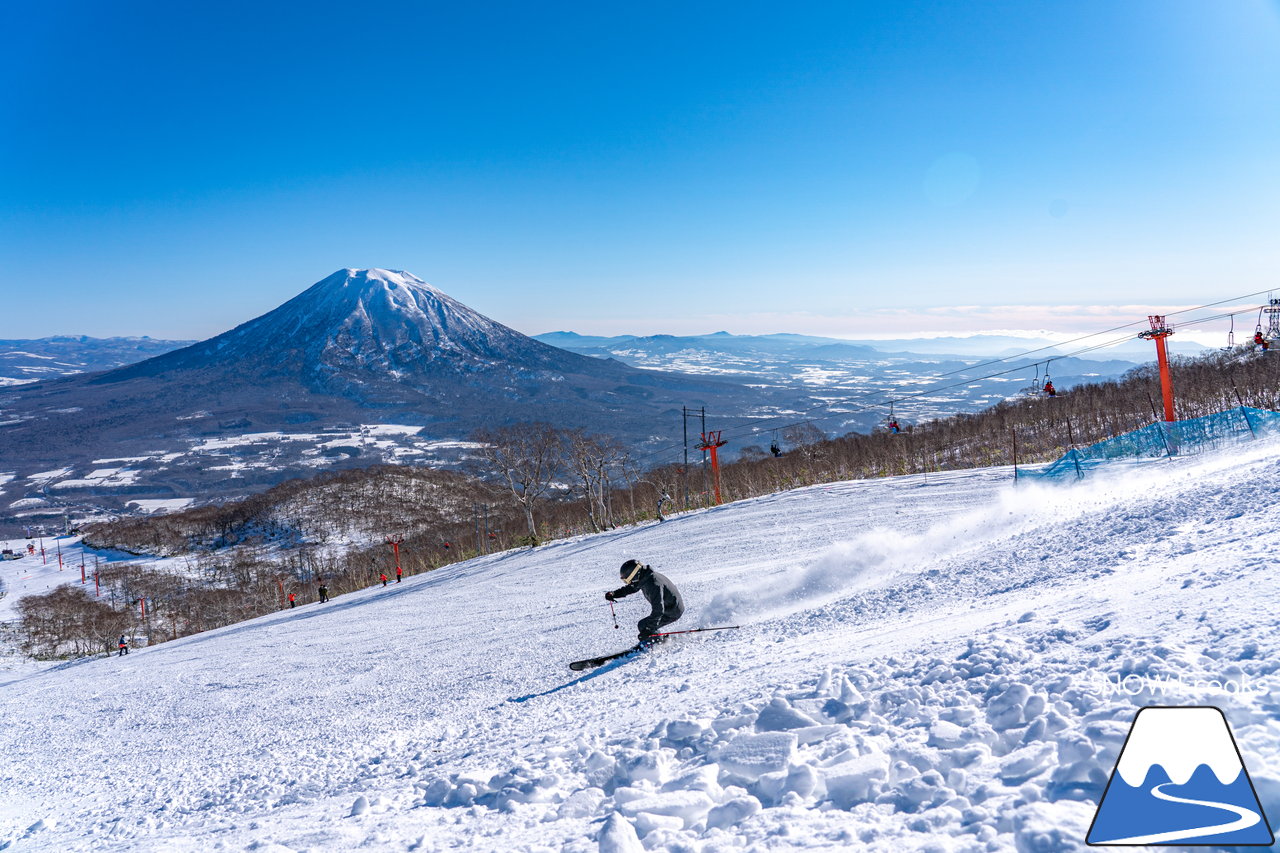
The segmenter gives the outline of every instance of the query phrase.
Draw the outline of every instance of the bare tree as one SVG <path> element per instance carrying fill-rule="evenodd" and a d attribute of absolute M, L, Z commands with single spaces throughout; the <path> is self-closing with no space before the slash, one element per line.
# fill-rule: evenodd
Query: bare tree
<path fill-rule="evenodd" d="M 581 428 L 563 432 L 564 461 L 571 472 L 585 501 L 592 530 L 597 531 L 612 522 L 608 497 L 610 492 L 613 469 L 622 462 L 625 452 L 620 442 L 612 436 L 587 434 Z"/>
<path fill-rule="evenodd" d="M 472 439 L 483 445 L 478 454 L 490 472 L 497 475 L 507 486 L 513 498 L 525 516 L 530 544 L 538 544 L 538 532 L 533 510 L 536 503 L 546 495 L 560 472 L 561 448 L 561 433 L 547 423 L 536 422 L 479 430 L 473 433 Z"/>
<path fill-rule="evenodd" d="M 88 597 L 81 589 L 65 584 L 44 595 L 25 596 L 18 603 L 19 620 L 18 630 L 27 651 L 35 656 L 52 657 L 66 653 L 76 657 L 110 650 L 117 636 L 128 629 L 129 617 L 96 599 Z"/>
<path fill-rule="evenodd" d="M 808 463 L 812 464 L 824 454 L 827 437 L 825 433 L 811 422 L 804 422 L 792 426 L 786 429 L 783 434 L 784 440 L 798 451 L 802 458 Z"/>

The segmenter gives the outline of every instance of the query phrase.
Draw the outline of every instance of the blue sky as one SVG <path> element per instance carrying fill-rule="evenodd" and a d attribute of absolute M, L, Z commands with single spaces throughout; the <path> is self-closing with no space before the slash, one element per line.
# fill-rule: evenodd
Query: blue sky
<path fill-rule="evenodd" d="M 9 41 L 0 61 L 0 254 L 6 310 L 0 338 L 59 333 L 204 338 L 272 308 L 340 267 L 406 268 L 483 312 L 526 332 L 804 332 L 848 336 L 987 329 L 1088 329 L 1280 284 L 1280 15 L 1275 0 L 934 3 L 215 3 L 49 2 L 0 9 Z"/>

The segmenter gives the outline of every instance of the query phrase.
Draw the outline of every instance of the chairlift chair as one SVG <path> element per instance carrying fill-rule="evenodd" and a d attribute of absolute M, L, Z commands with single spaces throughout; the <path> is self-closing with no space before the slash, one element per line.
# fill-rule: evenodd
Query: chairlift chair
<path fill-rule="evenodd" d="M 901 427 L 895 415 L 894 406 L 894 401 L 890 401 L 890 411 L 886 423 L 886 428 L 890 434 L 897 434 L 901 433 Z"/>
<path fill-rule="evenodd" d="M 1034 364 L 1035 372 L 1035 377 L 1032 383 L 1019 390 L 1015 396 L 1015 399 L 1026 398 L 1033 398 L 1041 396 L 1043 392 L 1039 371 L 1039 362 Z"/>
<path fill-rule="evenodd" d="M 1052 382 L 1049 371 L 1049 363 L 1046 361 L 1045 380 L 1041 390 L 1044 397 L 1050 398 L 1054 398 L 1058 395 Z"/>

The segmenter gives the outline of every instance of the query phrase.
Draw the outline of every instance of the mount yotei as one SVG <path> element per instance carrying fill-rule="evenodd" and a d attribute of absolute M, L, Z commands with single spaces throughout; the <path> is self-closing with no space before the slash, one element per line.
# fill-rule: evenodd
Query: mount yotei
<path fill-rule="evenodd" d="M 123 368 L 12 387 L 0 394 L 0 471 L 11 477 L 0 489 L 0 505 L 36 514 L 64 504 L 85 506 L 89 495 L 148 501 L 240 493 L 333 464 L 447 460 L 474 429 L 535 420 L 613 434 L 636 448 L 678 436 L 680 405 L 705 406 L 725 416 L 776 412 L 768 393 L 723 380 L 637 369 L 612 360 L 587 357 L 536 341 L 476 312 L 409 273 L 378 269 L 337 271 L 274 310 L 215 337 Z"/>

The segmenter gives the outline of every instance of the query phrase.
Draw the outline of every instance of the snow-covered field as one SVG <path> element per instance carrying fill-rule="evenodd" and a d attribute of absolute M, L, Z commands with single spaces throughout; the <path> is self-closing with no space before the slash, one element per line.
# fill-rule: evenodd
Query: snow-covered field
<path fill-rule="evenodd" d="M 804 850 L 1078 851 L 1136 709 L 1145 704 L 1214 704 L 1224 709 L 1269 816 L 1280 817 L 1280 586 L 1271 557 L 1280 522 L 1273 495 L 1279 447 L 1261 443 L 1232 454 L 1154 464 L 1066 488 L 1012 487 L 1007 468 L 814 487 L 525 551 L 493 555 L 404 581 L 113 658 L 50 665 L 12 664 L 0 678 L 0 849 L 19 851 L 420 850 Z M 569 673 L 567 661 L 628 646 L 643 606 L 634 598 L 618 603 L 623 629 L 615 631 L 602 592 L 617 585 L 616 566 L 634 555 L 678 582 L 690 607 L 678 628 L 742 623 L 741 630 L 696 634 L 590 673 Z"/>
<path fill-rule="evenodd" d="M 109 514 L 149 514 L 185 508 L 196 502 L 196 498 L 172 497 L 176 489 L 202 491 L 198 483 L 203 472 L 220 472 L 221 481 L 238 479 L 256 472 L 276 473 L 291 470 L 328 469 L 350 457 L 359 457 L 368 464 L 383 463 L 443 467 L 455 465 L 480 445 L 470 441 L 433 439 L 420 435 L 422 426 L 397 424 L 359 424 L 317 432 L 258 432 L 207 438 L 186 439 L 182 450 L 157 450 L 148 455 L 98 459 L 88 463 L 19 476 L 12 472 L 0 472 L 0 510 L 6 506 L 21 520 L 53 526 L 66 513 L 78 522 L 100 519 Z M 180 416 L 179 420 L 209 417 L 206 412 Z M 265 489 L 270 477 L 255 490 Z"/>

